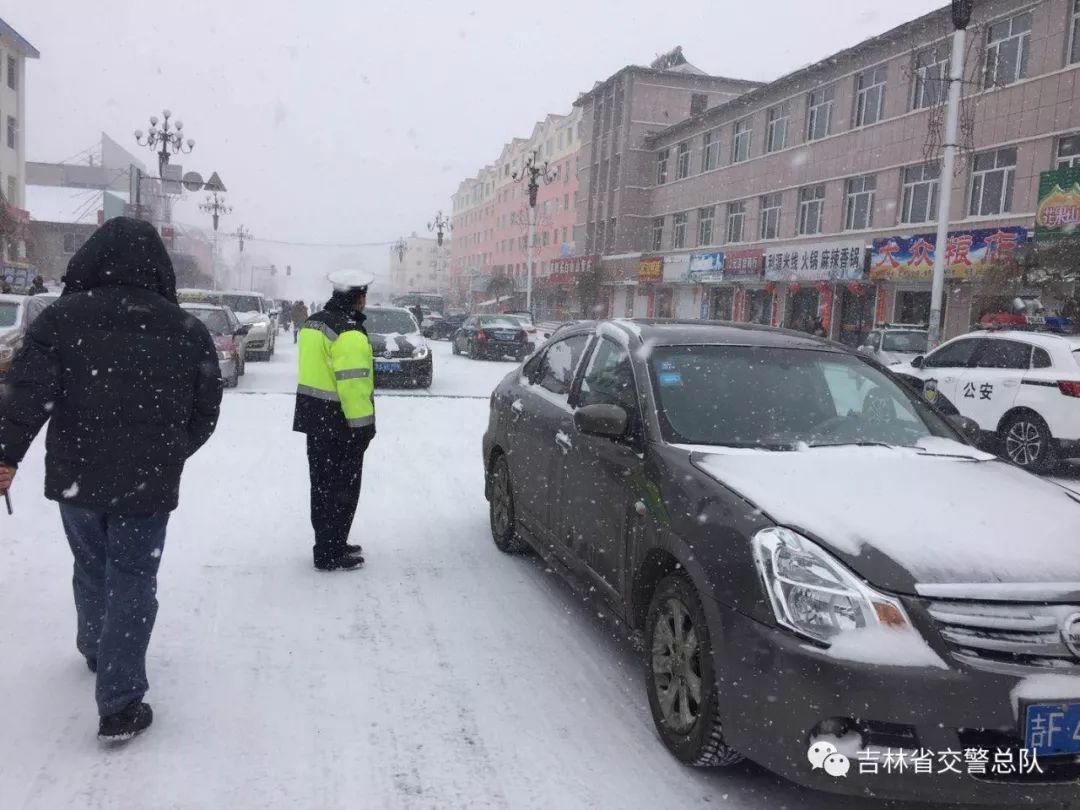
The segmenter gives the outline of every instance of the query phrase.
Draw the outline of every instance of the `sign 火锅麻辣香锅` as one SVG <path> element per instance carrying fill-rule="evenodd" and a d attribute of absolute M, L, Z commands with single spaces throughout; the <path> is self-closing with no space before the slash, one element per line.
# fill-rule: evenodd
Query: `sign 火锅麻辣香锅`
<path fill-rule="evenodd" d="M 638 284 L 656 284 L 662 282 L 664 261 L 663 257 L 643 257 L 639 259 L 637 277 Z"/>
<path fill-rule="evenodd" d="M 1080 167 L 1041 172 L 1040 177 L 1037 210 L 1035 220 L 1035 242 L 1040 243 L 1052 243 L 1064 237 L 1080 236 Z"/>
<path fill-rule="evenodd" d="M 723 252 L 716 251 L 714 252 L 696 253 L 691 256 L 687 276 L 688 281 L 705 283 L 710 282 L 719 282 L 723 279 L 725 256 Z"/>
<path fill-rule="evenodd" d="M 764 256 L 764 275 L 768 281 L 817 281 L 858 280 L 863 274 L 865 248 L 862 243 L 824 243 L 796 248 L 766 250 Z"/>
<path fill-rule="evenodd" d="M 1020 246 L 1027 242 L 1027 229 L 1023 227 L 1004 228 L 949 232 L 944 257 L 946 272 L 952 278 L 966 278 L 1007 258 Z M 911 236 L 895 236 L 874 240 L 869 277 L 876 280 L 928 280 L 932 275 L 935 258 L 936 234 L 924 234 Z"/>

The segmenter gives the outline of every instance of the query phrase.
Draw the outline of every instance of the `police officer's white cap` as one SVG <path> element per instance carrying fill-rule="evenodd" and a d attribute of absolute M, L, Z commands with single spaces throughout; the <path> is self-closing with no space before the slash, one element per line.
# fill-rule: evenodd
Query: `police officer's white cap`
<path fill-rule="evenodd" d="M 368 271 L 360 269 L 342 269 L 330 273 L 327 277 L 336 292 L 364 292 L 375 280 L 374 274 Z"/>

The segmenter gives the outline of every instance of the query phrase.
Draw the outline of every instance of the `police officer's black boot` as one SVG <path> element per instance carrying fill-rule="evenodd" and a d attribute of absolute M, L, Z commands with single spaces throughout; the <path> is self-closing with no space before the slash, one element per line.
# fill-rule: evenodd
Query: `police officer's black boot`
<path fill-rule="evenodd" d="M 317 570 L 326 572 L 333 571 L 344 571 L 355 570 L 363 566 L 364 562 L 363 557 L 358 554 L 353 554 L 346 550 L 334 557 L 327 559 L 316 561 L 314 566 Z"/>

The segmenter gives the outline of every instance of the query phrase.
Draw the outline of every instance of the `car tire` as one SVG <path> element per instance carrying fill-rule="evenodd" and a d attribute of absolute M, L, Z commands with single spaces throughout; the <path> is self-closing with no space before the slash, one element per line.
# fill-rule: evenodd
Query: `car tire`
<path fill-rule="evenodd" d="M 508 554 L 521 553 L 526 547 L 518 532 L 513 487 L 508 462 L 505 454 L 500 453 L 493 462 L 491 472 L 491 497 L 489 501 L 489 522 L 494 543 L 499 550 Z"/>
<path fill-rule="evenodd" d="M 468 348 L 467 355 L 470 359 L 475 360 L 480 360 L 480 354 L 479 350 L 474 343 L 470 341 Z"/>
<path fill-rule="evenodd" d="M 453 355 L 460 355 L 461 353 L 456 339 L 451 337 L 451 347 Z"/>
<path fill-rule="evenodd" d="M 651 599 L 645 629 L 647 691 L 655 726 L 666 747 L 683 763 L 698 767 L 728 766 L 741 761 L 744 757 L 725 744 L 720 719 L 720 696 L 713 667 L 712 644 L 703 607 L 694 586 L 684 574 L 671 574 L 661 581 Z M 693 686 L 695 678 L 698 684 L 696 701 Z"/>
<path fill-rule="evenodd" d="M 1012 464 L 1036 473 L 1046 473 L 1052 471 L 1056 466 L 1059 457 L 1047 423 L 1037 414 L 1031 411 L 1021 411 L 1010 416 L 1001 427 L 1000 436 L 1004 457 Z"/>

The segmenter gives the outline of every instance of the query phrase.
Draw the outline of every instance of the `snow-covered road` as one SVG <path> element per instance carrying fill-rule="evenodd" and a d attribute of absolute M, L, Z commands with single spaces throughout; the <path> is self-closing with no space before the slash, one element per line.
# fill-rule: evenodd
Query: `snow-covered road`
<path fill-rule="evenodd" d="M 646 704 L 638 655 L 533 556 L 506 557 L 495 550 L 488 531 L 479 454 L 491 388 L 513 365 L 451 357 L 447 343 L 436 344 L 435 384 L 429 396 L 380 395 L 379 433 L 369 452 L 354 541 L 363 543 L 369 564 L 359 573 L 324 575 L 311 570 L 304 439 L 290 432 L 294 354 L 289 342 L 270 363 L 251 364 L 239 390 L 226 393 L 219 431 L 189 465 L 166 545 L 159 587 L 161 609 L 148 660 L 156 722 L 149 733 L 117 751 L 97 744 L 93 680 L 75 650 L 68 553 L 55 506 L 41 497 L 42 442 L 32 449 L 13 491 L 15 517 L 0 516 L 0 809 L 134 808 L 667 808 L 710 805 L 734 808 L 842 808 L 871 806 L 864 802 L 805 792 L 750 764 L 712 772 L 681 767 L 657 741 Z"/>

